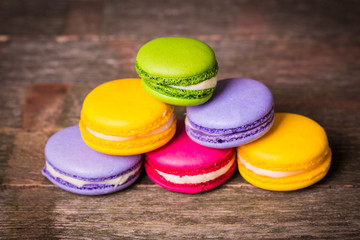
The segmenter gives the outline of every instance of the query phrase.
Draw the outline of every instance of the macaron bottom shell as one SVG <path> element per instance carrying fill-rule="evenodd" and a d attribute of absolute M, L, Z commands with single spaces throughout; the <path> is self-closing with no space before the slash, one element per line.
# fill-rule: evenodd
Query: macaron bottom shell
<path fill-rule="evenodd" d="M 213 91 L 210 91 L 207 95 L 197 98 L 191 98 L 177 97 L 175 94 L 174 96 L 166 95 L 158 91 L 157 91 L 149 85 L 145 79 L 141 79 L 142 83 L 145 90 L 154 97 L 164 102 L 172 105 L 183 106 L 190 106 L 199 105 L 204 103 L 208 101 L 212 96 Z"/>
<path fill-rule="evenodd" d="M 142 168 L 140 168 L 140 169 L 136 174 L 129 177 L 126 182 L 120 185 L 112 185 L 100 184 L 86 185 L 82 187 L 78 187 L 60 178 L 56 177 L 55 177 L 44 167 L 43 171 L 42 169 L 42 174 L 50 180 L 53 184 L 66 191 L 77 194 L 84 195 L 101 195 L 113 193 L 126 188 L 133 184 L 138 178 L 142 172 Z"/>
<path fill-rule="evenodd" d="M 160 147 L 166 144 L 174 136 L 176 129 L 176 120 L 174 120 L 170 127 L 164 131 L 154 135 L 139 137 L 130 140 L 120 141 L 115 141 L 105 140 L 97 137 L 93 135 L 89 132 L 80 120 L 80 126 L 81 132 L 83 139 L 88 146 L 99 152 L 108 154 L 117 155 L 131 155 L 140 154 L 151 151 Z"/>
<path fill-rule="evenodd" d="M 253 141 L 259 138 L 264 135 L 269 131 L 273 124 L 274 116 L 273 109 L 271 112 L 270 118 L 261 124 L 251 129 L 246 130 L 241 132 L 236 132 L 229 134 L 225 134 L 221 135 L 221 134 L 212 135 L 190 127 L 190 124 L 186 124 L 186 131 L 189 137 L 195 142 L 201 145 L 212 148 L 216 148 L 220 149 L 236 147 Z"/>
<path fill-rule="evenodd" d="M 208 191 L 217 187 L 221 185 L 227 181 L 232 175 L 234 171 L 236 168 L 236 161 L 232 164 L 231 168 L 224 174 L 218 177 L 217 178 L 206 182 L 194 184 L 189 183 L 187 184 L 178 184 L 167 181 L 166 179 L 156 172 L 155 168 L 154 170 L 145 160 L 145 170 L 150 179 L 155 183 L 164 188 L 168 190 L 181 193 L 192 194 Z"/>
<path fill-rule="evenodd" d="M 331 159 L 331 151 L 330 148 L 326 157 L 320 164 L 301 173 L 285 177 L 279 178 L 273 178 L 265 176 L 259 175 L 248 169 L 238 160 L 238 168 L 240 173 L 245 180 L 251 184 L 255 186 L 266 190 L 277 191 L 292 191 L 301 189 L 312 185 L 319 181 L 325 177 L 330 167 Z"/>

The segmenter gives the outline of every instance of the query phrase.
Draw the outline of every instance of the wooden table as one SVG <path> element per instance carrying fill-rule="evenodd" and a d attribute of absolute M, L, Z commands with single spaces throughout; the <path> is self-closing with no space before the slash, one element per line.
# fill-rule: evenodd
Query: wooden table
<path fill-rule="evenodd" d="M 360 2 L 328 0 L 302 1 L 287 0 L 257 1 L 245 0 L 173 1 L 157 0 L 145 1 L 57 0 L 53 1 L 41 0 L 0 0 L 0 239 L 22 238 L 37 239 L 112 239 L 116 238 L 133 239 L 360 239 L 360 41 Z M 168 191 L 154 184 L 145 174 L 130 188 L 111 195 L 91 197 L 72 194 L 57 188 L 40 173 L 44 163 L 43 148 L 49 136 L 61 129 L 78 123 L 82 101 L 88 92 L 101 83 L 119 78 L 136 77 L 134 62 L 138 49 L 146 42 L 154 38 L 169 35 L 192 37 L 206 42 L 215 50 L 220 67 L 219 78 L 244 77 L 256 79 L 265 83 L 273 91 L 277 112 L 291 112 L 305 115 L 319 122 L 326 130 L 333 153 L 332 167 L 325 179 L 307 189 L 291 192 L 272 192 L 259 189 L 249 184 L 236 172 L 226 184 L 212 191 L 195 195 L 186 195 Z M 176 107 L 178 117 L 183 117 L 184 108 Z"/>

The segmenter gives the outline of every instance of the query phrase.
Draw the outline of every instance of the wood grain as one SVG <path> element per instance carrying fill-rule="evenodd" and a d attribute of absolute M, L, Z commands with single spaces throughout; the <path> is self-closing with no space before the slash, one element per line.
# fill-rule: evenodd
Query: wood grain
<path fill-rule="evenodd" d="M 112 51 L 108 49 L 100 42 L 96 40 L 85 40 L 62 42 L 58 42 L 51 38 L 38 40 L 35 39 L 23 40 L 16 39 L 8 43 L 1 53 L 0 66 L 1 82 L 13 84 L 18 83 L 85 83 L 91 86 L 98 85 L 103 82 L 125 77 L 132 77 L 135 75 L 120 75 L 122 67 L 118 58 Z"/>
<path fill-rule="evenodd" d="M 66 1 L 56 0 L 52 1 L 51 3 L 45 0 L 23 1 L 25 0 L 14 0 L 12 1 L 0 1 L 0 30 L 1 34 L 7 34 L 15 37 L 22 36 L 50 36 L 60 34 L 64 21 L 66 15 L 67 5 Z"/>
<path fill-rule="evenodd" d="M 63 107 L 64 99 L 67 94 L 69 90 L 69 86 L 65 84 L 31 84 L 28 89 L 26 96 L 23 116 L 22 127 L 23 129 L 32 130 L 42 130 L 56 127 L 54 125 Z"/>
<path fill-rule="evenodd" d="M 2 207 L 0 222 L 0 231 L 5 238 L 13 236 L 26 236 L 30 238 L 86 238 L 163 239 L 186 239 L 190 238 L 199 239 L 257 239 L 261 238 L 278 239 L 357 239 L 360 233 L 359 222 L 360 213 L 356 210 L 360 203 L 360 192 L 352 189 L 318 189 L 310 188 L 306 190 L 286 193 L 265 191 L 257 189 L 234 189 L 223 187 L 203 194 L 189 195 L 174 193 L 163 189 L 134 186 L 119 193 L 98 197 L 79 196 L 61 190 L 44 188 L 17 189 L 7 189 L 0 192 L 0 203 Z"/>
<path fill-rule="evenodd" d="M 348 36 L 355 36 L 360 27 L 353 23 L 360 21 L 359 7 L 353 7 L 358 2 L 354 1 L 314 0 L 311 4 L 293 0 L 288 1 L 284 0 L 271 1 L 231 0 L 222 1 L 210 0 L 205 2 L 200 0 L 170 1 L 159 0 L 141 1 L 128 1 L 107 1 L 104 7 L 104 15 L 102 27 L 103 35 L 132 36 L 144 36 L 153 38 L 168 35 L 175 35 L 192 36 L 196 35 L 212 36 L 219 39 L 237 35 L 255 38 L 264 38 L 277 36 L 292 37 L 332 37 L 337 35 Z M 166 11 L 159 11 L 159 9 L 166 9 Z"/>
<path fill-rule="evenodd" d="M 0 91 L 0 124 L 1 128 L 20 128 L 22 124 L 22 117 L 24 106 L 24 96 L 26 95 L 27 83 L 12 84 L 1 84 Z"/>
<path fill-rule="evenodd" d="M 95 35 L 99 34 L 100 20 L 100 16 L 102 12 L 103 1 L 93 0 L 88 0 L 85 5 L 83 2 L 70 0 L 68 1 L 69 7 L 68 15 L 66 19 L 66 26 L 62 34 L 67 35 Z"/>
<path fill-rule="evenodd" d="M 360 86 L 359 82 L 360 72 L 360 6 L 356 0 L 316 0 L 312 1 L 280 0 L 265 1 L 255 0 L 193 0 L 175 1 L 157 0 L 139 1 L 125 0 L 121 1 L 83 0 L 48 1 L 0 0 L 0 78 L 0 239 L 232 239 L 359 239 L 360 233 Z M 193 195 L 170 192 L 153 183 L 144 172 L 130 188 L 110 195 L 89 197 L 71 194 L 56 187 L 40 173 L 45 161 L 43 150 L 49 137 L 62 128 L 78 124 L 82 102 L 87 94 L 101 83 L 119 78 L 138 77 L 133 66 L 138 48 L 155 37 L 170 35 L 191 37 L 204 41 L 214 49 L 219 65 L 218 79 L 244 77 L 260 80 L 270 88 L 274 96 L 276 112 L 291 112 L 305 115 L 320 123 L 326 130 L 333 155 L 330 171 L 322 181 L 308 188 L 293 192 L 275 192 L 265 191 L 248 184 L 237 171 L 225 184 L 209 192 Z M 185 107 L 174 107 L 178 118 L 184 118 Z"/>

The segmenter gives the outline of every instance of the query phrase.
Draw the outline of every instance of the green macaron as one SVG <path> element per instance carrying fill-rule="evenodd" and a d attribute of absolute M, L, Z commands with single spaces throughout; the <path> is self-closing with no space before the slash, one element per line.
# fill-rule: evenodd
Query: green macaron
<path fill-rule="evenodd" d="M 200 41 L 194 39 L 179 37 L 163 37 L 151 41 L 142 46 L 137 55 L 135 64 L 136 70 L 142 80 L 142 84 L 147 91 L 156 98 L 169 104 L 183 106 L 199 105 L 207 101 L 211 98 L 217 82 L 216 75 L 218 71 L 218 66 L 214 52 L 208 45 Z"/>

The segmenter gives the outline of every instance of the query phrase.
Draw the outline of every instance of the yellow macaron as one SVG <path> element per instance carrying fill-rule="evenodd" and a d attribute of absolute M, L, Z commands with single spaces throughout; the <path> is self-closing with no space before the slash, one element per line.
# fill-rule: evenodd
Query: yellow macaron
<path fill-rule="evenodd" d="M 86 144 L 97 151 L 108 154 L 119 155 L 131 155 L 144 153 L 158 148 L 164 145 L 174 136 L 176 127 L 176 119 L 173 106 L 164 103 L 156 99 L 146 92 L 142 86 L 140 79 L 122 79 L 108 82 L 98 86 L 87 95 L 83 103 L 81 114 L 80 127 L 82 136 Z"/>
<path fill-rule="evenodd" d="M 331 150 L 329 146 L 327 136 L 323 128 L 316 122 L 306 117 L 297 114 L 285 113 L 277 113 L 272 128 L 261 138 L 253 142 L 238 147 L 238 167 L 241 174 L 248 182 L 258 187 L 269 190 L 278 191 L 289 191 L 304 188 L 317 182 L 323 178 L 327 173 L 329 169 L 331 160 Z"/>

